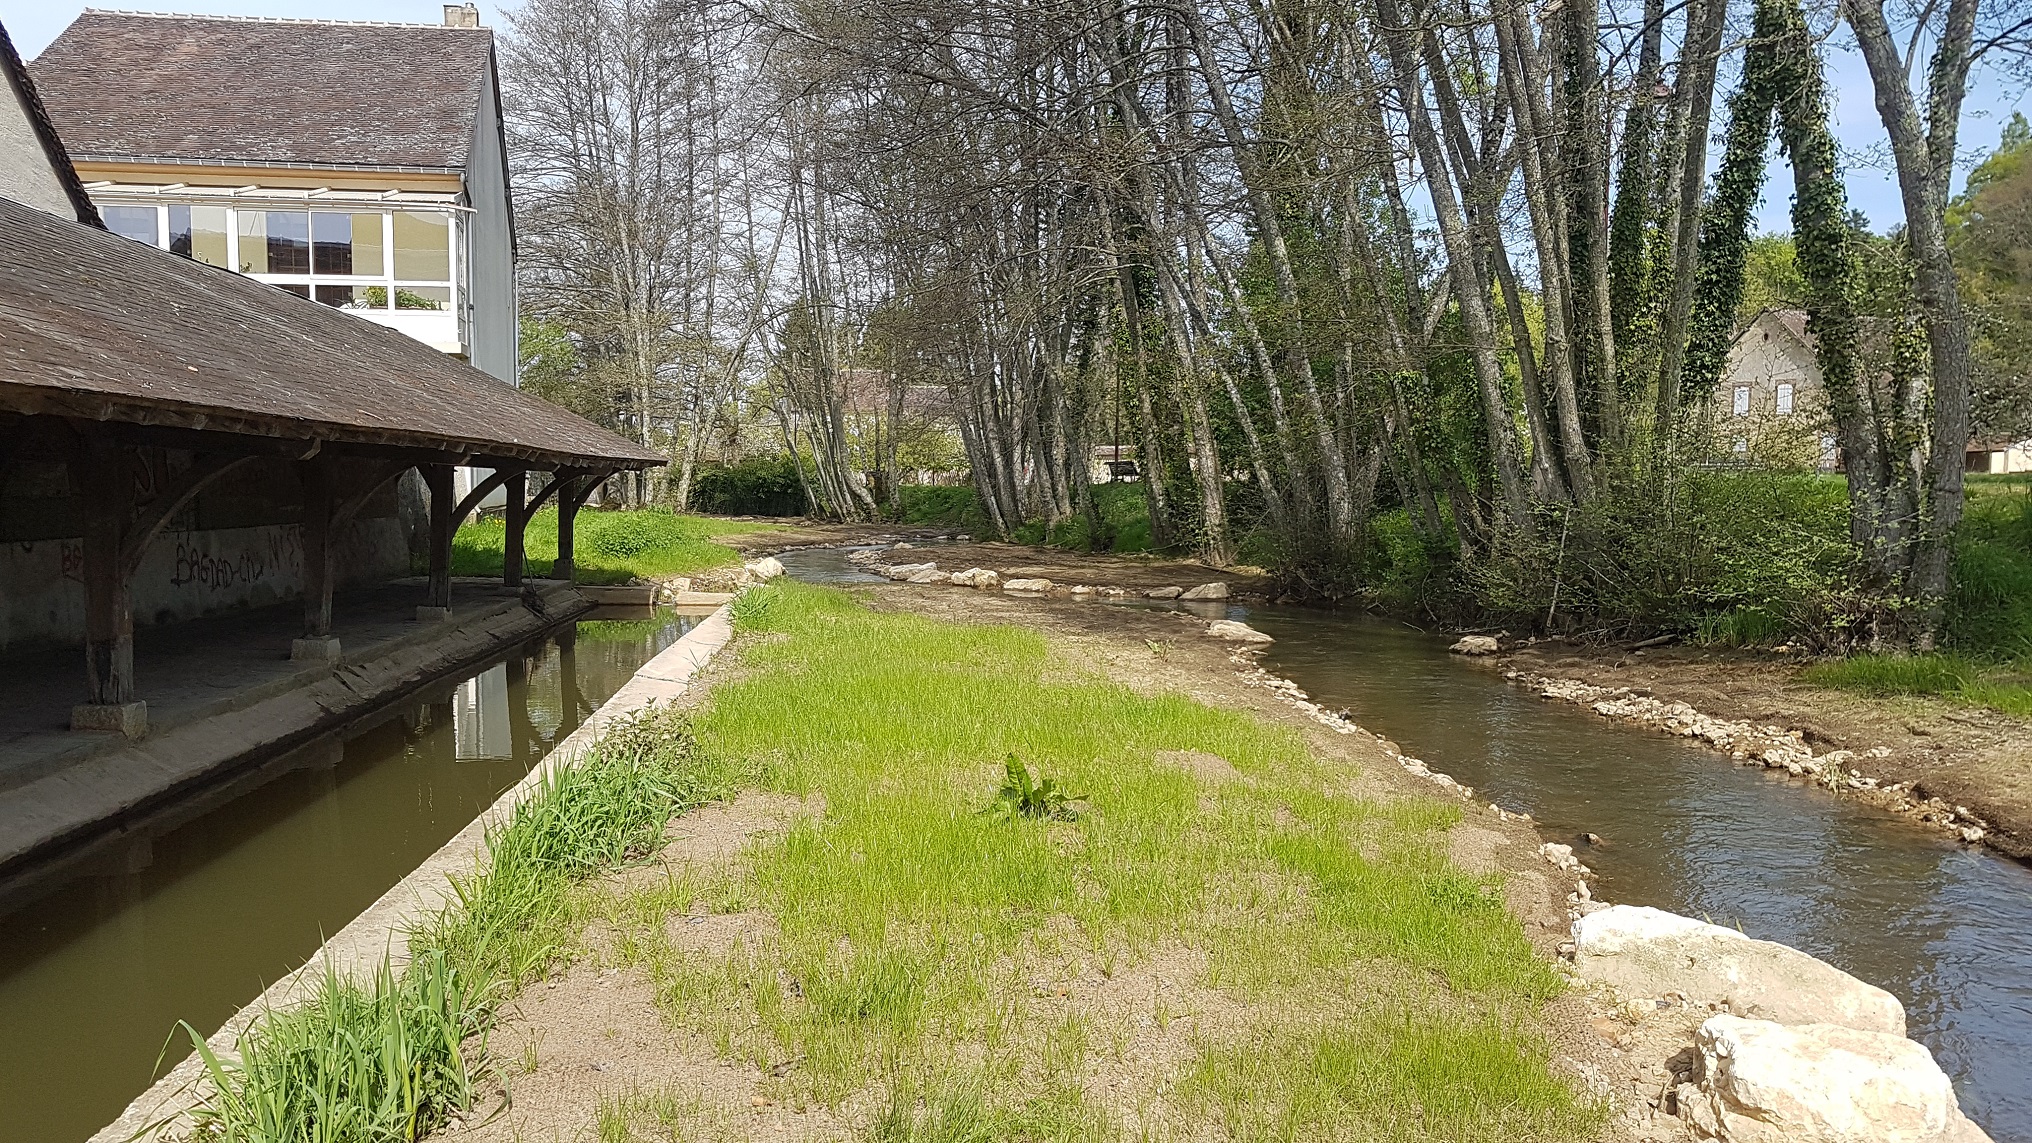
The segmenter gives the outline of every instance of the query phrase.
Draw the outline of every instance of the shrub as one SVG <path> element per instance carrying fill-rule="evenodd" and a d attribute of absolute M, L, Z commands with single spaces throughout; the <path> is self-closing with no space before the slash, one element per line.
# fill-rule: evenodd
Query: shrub
<path fill-rule="evenodd" d="M 786 453 L 771 457 L 750 457 L 730 466 L 706 466 L 694 475 L 690 507 L 701 512 L 732 515 L 803 516 L 810 510 L 794 458 Z"/>

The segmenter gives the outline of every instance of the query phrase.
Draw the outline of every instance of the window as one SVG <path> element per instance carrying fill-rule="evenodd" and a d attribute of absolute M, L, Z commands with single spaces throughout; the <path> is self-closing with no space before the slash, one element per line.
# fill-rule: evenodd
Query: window
<path fill-rule="evenodd" d="M 1736 455 L 1741 456 L 1747 455 L 1748 449 L 1748 442 L 1746 437 L 1735 437 L 1732 443 L 1732 450 Z"/>
<path fill-rule="evenodd" d="M 169 251 L 214 266 L 229 267 L 227 232 L 227 210 L 222 207 L 172 205 L 168 207 Z"/>
<path fill-rule="evenodd" d="M 379 213 L 354 213 L 314 212 L 311 216 L 313 251 L 313 272 L 319 275 L 347 275 L 383 277 L 387 272 L 384 250 L 383 215 Z"/>
<path fill-rule="evenodd" d="M 1776 412 L 1781 415 L 1791 415 L 1794 410 L 1794 385 L 1789 382 L 1780 382 L 1776 388 Z"/>
<path fill-rule="evenodd" d="M 153 246 L 160 245 L 159 233 L 158 208 L 151 206 L 110 206 L 101 209 L 102 219 L 110 231 L 121 236 Z"/>
<path fill-rule="evenodd" d="M 450 282 L 450 219 L 448 215 L 397 211 L 393 216 L 394 254 L 394 278 L 401 280 L 417 280 L 429 282 Z"/>
<path fill-rule="evenodd" d="M 1735 386 L 1733 396 L 1733 415 L 1740 417 L 1748 415 L 1750 402 L 1750 388 L 1746 386 Z"/>

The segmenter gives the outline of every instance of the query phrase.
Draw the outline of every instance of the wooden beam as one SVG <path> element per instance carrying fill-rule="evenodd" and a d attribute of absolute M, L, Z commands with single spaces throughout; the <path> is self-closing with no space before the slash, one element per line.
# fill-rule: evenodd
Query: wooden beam
<path fill-rule="evenodd" d="M 192 466 L 148 503 L 135 508 L 123 535 L 119 557 L 124 574 L 130 578 L 136 573 L 149 545 L 162 528 L 186 503 L 211 482 L 256 458 L 249 455 L 201 454 L 194 458 Z M 124 452 L 127 446 L 115 443 Z"/>
<path fill-rule="evenodd" d="M 576 514 L 594 488 L 612 473 L 608 471 L 590 473 L 577 477 L 570 486 L 559 492 L 558 531 L 558 557 L 553 566 L 551 578 L 571 582 L 575 580 L 574 527 Z"/>
<path fill-rule="evenodd" d="M 525 471 L 515 471 L 504 484 L 506 499 L 506 529 L 504 543 L 504 586 L 518 589 L 523 583 L 525 557 L 525 535 L 529 512 L 525 501 L 527 480 Z"/>
<path fill-rule="evenodd" d="M 430 554 L 429 593 L 425 604 L 418 609 L 419 619 L 444 619 L 450 616 L 450 566 L 453 533 L 453 471 L 450 465 L 424 465 L 420 470 L 430 495 Z"/>
<path fill-rule="evenodd" d="M 135 697 L 131 577 L 122 560 L 124 533 L 130 520 L 133 489 L 131 450 L 105 435 L 93 433 L 82 437 L 76 459 L 84 509 L 83 572 L 86 601 L 86 663 L 87 701 L 72 710 L 72 729 L 116 731 L 137 738 L 146 731 L 146 707 Z"/>
<path fill-rule="evenodd" d="M 511 475 L 519 474 L 523 469 L 517 467 L 496 469 L 484 480 L 475 486 L 459 503 L 454 511 L 452 525 L 454 531 L 463 524 L 467 517 L 494 491 L 502 487 Z"/>
<path fill-rule="evenodd" d="M 337 474 L 330 458 L 321 457 L 299 462 L 304 501 L 301 527 L 302 540 L 304 624 L 302 636 L 292 643 L 291 659 L 332 662 L 338 658 L 338 641 L 332 638 L 332 603 L 334 583 L 334 542 L 338 499 L 335 488 Z"/>

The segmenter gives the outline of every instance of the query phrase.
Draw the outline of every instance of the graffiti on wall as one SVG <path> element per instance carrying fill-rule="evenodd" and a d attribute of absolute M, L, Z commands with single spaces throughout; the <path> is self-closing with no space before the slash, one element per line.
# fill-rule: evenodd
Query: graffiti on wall
<path fill-rule="evenodd" d="M 190 533 L 179 535 L 176 542 L 176 553 L 168 584 L 174 587 L 195 586 L 216 591 L 224 591 L 256 584 L 274 575 L 285 577 L 293 584 L 301 581 L 302 552 L 301 529 L 295 526 L 263 529 L 251 543 L 224 554 L 215 554 L 197 541 L 198 534 Z M 206 537 L 216 541 L 216 533 Z"/>

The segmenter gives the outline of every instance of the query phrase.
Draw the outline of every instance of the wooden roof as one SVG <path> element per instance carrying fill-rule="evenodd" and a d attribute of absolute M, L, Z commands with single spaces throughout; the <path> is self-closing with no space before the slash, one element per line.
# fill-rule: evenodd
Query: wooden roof
<path fill-rule="evenodd" d="M 0 411 L 364 445 L 394 446 L 543 467 L 643 468 L 666 463 L 663 457 L 398 332 L 236 274 L 0 199 Z"/>
<path fill-rule="evenodd" d="M 450 170 L 464 169 L 475 133 L 483 84 L 491 81 L 492 33 L 478 28 L 151 14 L 87 9 L 30 66 L 59 133 L 75 158 Z"/>

